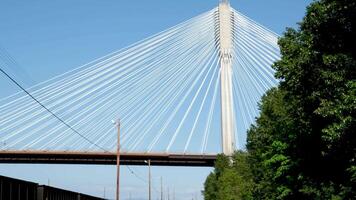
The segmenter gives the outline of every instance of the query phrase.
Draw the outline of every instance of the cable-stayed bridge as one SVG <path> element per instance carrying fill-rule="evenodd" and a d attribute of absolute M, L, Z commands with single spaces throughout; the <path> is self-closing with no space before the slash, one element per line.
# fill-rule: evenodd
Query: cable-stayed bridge
<path fill-rule="evenodd" d="M 234 150 L 243 148 L 246 137 L 246 131 L 258 115 L 257 104 L 264 92 L 279 83 L 274 77 L 274 72 L 270 65 L 280 57 L 276 34 L 239 12 L 230 7 L 227 1 L 221 1 L 218 7 L 109 55 L 103 57 L 8 97 L 0 100 L 0 162 L 15 163 L 71 163 L 116 164 L 117 130 L 112 121 L 120 118 L 120 151 L 122 164 L 140 165 L 150 158 L 152 165 L 211 166 L 218 152 L 231 155 Z"/>

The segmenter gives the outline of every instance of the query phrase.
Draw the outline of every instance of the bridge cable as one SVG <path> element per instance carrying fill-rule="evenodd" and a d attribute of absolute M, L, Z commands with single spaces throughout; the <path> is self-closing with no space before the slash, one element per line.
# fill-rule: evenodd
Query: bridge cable
<path fill-rule="evenodd" d="M 57 119 L 70 129 L 88 142 L 103 150 L 104 152 L 108 152 L 106 149 L 98 145 L 94 142 L 93 142 L 88 138 L 80 133 L 67 123 L 58 116 L 53 112 L 50 110 L 43 104 L 32 95 L 23 87 L 15 80 L 1 68 L 0 67 L 0 71 L 7 77 L 22 90 L 30 97 L 42 107 Z"/>

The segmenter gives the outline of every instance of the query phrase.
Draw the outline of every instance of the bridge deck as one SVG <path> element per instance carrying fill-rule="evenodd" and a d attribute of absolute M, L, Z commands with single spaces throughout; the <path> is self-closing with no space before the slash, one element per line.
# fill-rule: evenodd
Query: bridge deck
<path fill-rule="evenodd" d="M 89 164 L 112 165 L 116 165 L 116 160 L 117 156 L 115 152 L 81 152 L 59 151 L 0 151 L 0 163 L 44 164 Z M 213 167 L 216 159 L 216 154 L 189 154 L 167 153 L 132 153 L 122 152 L 120 155 L 120 165 L 148 165 L 144 162 L 150 159 L 151 165 L 162 166 L 188 166 Z"/>

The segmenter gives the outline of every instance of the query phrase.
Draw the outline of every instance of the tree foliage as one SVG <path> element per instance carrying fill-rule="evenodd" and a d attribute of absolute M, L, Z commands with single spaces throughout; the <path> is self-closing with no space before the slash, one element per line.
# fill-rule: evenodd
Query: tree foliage
<path fill-rule="evenodd" d="M 263 97 L 260 104 L 260 115 L 248 131 L 247 152 L 239 152 L 234 156 L 232 167 L 227 163 L 221 165 L 218 161 L 214 172 L 206 179 L 204 195 L 206 199 L 336 199 L 356 199 L 356 125 L 355 121 L 356 95 L 356 0 L 320 0 L 312 3 L 307 9 L 306 15 L 297 30 L 288 28 L 279 42 L 282 58 L 272 66 L 276 71 L 276 77 L 282 81 L 279 86 L 267 92 Z M 248 191 L 246 196 L 241 195 L 241 190 Z M 209 197 L 211 191 L 213 195 Z"/>
<path fill-rule="evenodd" d="M 210 200 L 222 199 L 229 200 L 237 200 L 244 199 L 248 200 L 252 199 L 252 191 L 253 185 L 252 175 L 249 168 L 248 161 L 248 157 L 247 153 L 243 152 L 236 152 L 233 157 L 234 162 L 232 164 L 231 159 L 223 155 L 219 155 L 216 162 L 214 171 L 207 177 L 205 184 L 205 188 L 203 192 L 205 199 Z"/>

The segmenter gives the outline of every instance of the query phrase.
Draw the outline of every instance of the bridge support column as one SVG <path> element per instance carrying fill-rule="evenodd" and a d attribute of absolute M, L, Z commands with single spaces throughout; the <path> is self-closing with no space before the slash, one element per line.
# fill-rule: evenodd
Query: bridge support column
<path fill-rule="evenodd" d="M 235 139 L 234 130 L 235 130 L 233 106 L 232 79 L 232 23 L 230 6 L 228 0 L 221 0 L 219 6 L 218 13 L 219 11 L 219 38 L 218 36 L 220 47 L 220 59 L 221 75 L 220 79 L 221 83 L 221 122 L 222 148 L 225 155 L 231 156 L 235 149 Z"/>

